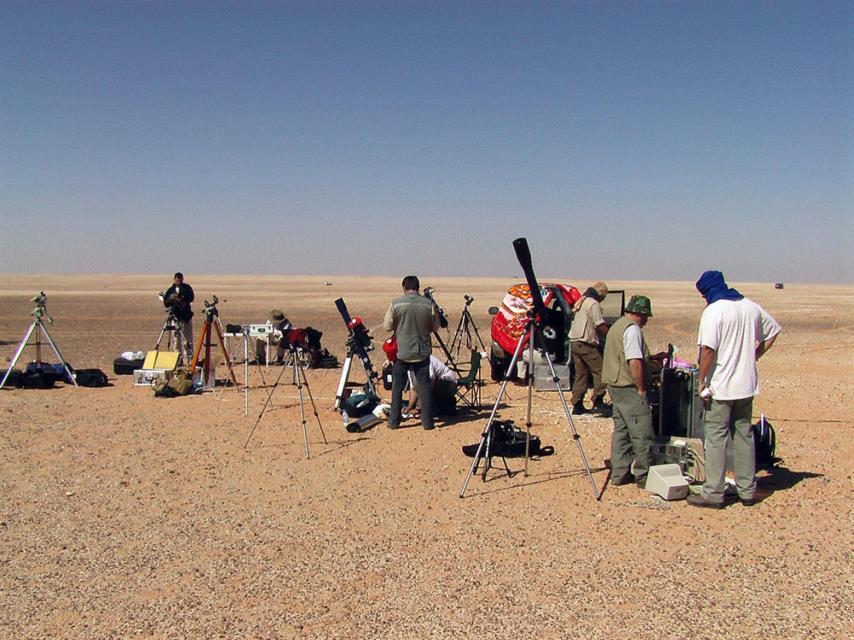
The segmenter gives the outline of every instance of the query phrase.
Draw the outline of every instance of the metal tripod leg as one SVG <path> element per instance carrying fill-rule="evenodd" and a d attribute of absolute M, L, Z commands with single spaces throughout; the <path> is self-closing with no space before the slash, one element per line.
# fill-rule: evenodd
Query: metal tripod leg
<path fill-rule="evenodd" d="M 248 446 L 249 442 L 266 410 L 271 401 L 273 393 L 277 387 L 286 367 L 283 366 L 273 386 L 270 390 L 264 403 L 245 443 L 244 448 Z"/>
<path fill-rule="evenodd" d="M 47 339 L 63 366 L 67 374 L 69 379 L 73 382 L 75 386 L 79 386 L 66 360 L 61 354 L 59 350 L 43 323 L 37 320 L 37 323 Z"/>
<path fill-rule="evenodd" d="M 573 434 L 573 438 L 578 448 L 585 470 L 594 492 L 594 495 L 598 501 L 601 496 L 592 475 L 589 464 L 582 445 L 580 437 L 577 431 L 572 418 L 570 409 L 560 385 L 560 380 L 549 357 L 546 357 L 552 377 L 560 398 L 566 418 Z"/>
<path fill-rule="evenodd" d="M 16 351 L 0 384 L 0 389 L 2 389 L 11 373 L 13 368 L 17 363 L 24 349 L 28 344 L 31 336 L 38 323 L 35 320 L 29 327 L 25 334 Z"/>
<path fill-rule="evenodd" d="M 300 374 L 311 404 L 312 405 L 313 413 L 317 421 L 324 443 L 328 445 L 328 441 L 325 435 L 322 423 L 320 419 L 316 404 L 313 397 L 305 372 L 304 367 L 301 366 L 299 370 Z M 298 385 L 298 391 L 300 388 L 298 383 Z"/>
<path fill-rule="evenodd" d="M 293 383 L 297 388 L 297 392 L 299 400 L 301 418 L 301 422 L 304 438 L 304 443 L 306 458 L 310 460 L 310 454 L 304 405 L 299 371 L 300 371 L 298 360 L 296 353 L 292 350 Z"/>

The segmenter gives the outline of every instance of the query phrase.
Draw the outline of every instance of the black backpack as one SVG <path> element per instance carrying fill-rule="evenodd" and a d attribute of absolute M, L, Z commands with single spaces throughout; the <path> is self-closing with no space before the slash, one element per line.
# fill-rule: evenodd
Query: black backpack
<path fill-rule="evenodd" d="M 76 382 L 79 386 L 86 387 L 102 387 L 107 386 L 108 382 L 107 375 L 101 370 L 97 368 L 93 368 L 89 369 L 81 369 L 74 372 Z"/>
<path fill-rule="evenodd" d="M 525 457 L 527 433 L 523 430 L 516 429 L 514 421 L 510 420 L 494 420 L 492 424 L 493 435 L 490 455 L 504 457 Z M 528 446 L 530 457 L 540 457 L 554 454 L 554 446 L 542 446 L 539 436 L 531 434 Z M 468 445 L 463 445 L 462 450 L 467 457 L 475 457 L 480 443 Z"/>
<path fill-rule="evenodd" d="M 781 459 L 775 456 L 776 448 L 776 433 L 774 427 L 762 416 L 759 422 L 755 423 L 751 428 L 754 440 L 756 468 L 771 468 L 777 465 Z"/>

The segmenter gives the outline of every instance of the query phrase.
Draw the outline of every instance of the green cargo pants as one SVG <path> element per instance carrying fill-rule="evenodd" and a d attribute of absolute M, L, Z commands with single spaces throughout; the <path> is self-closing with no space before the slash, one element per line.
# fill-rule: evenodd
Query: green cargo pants
<path fill-rule="evenodd" d="M 608 385 L 608 391 L 612 401 L 614 426 L 611 443 L 611 461 L 612 477 L 617 480 L 626 477 L 631 470 L 634 460 L 634 475 L 639 482 L 645 480 L 652 461 L 652 448 L 654 436 L 652 425 L 652 416 L 648 402 L 639 395 L 636 387 L 616 387 Z"/>

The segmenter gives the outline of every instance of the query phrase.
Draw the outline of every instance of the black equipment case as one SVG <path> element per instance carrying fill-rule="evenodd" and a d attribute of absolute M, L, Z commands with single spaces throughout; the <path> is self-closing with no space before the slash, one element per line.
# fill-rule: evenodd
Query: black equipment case
<path fill-rule="evenodd" d="M 133 375 L 134 371 L 143 368 L 145 358 L 130 360 L 121 357 L 114 360 L 114 364 L 113 368 L 116 375 Z"/>

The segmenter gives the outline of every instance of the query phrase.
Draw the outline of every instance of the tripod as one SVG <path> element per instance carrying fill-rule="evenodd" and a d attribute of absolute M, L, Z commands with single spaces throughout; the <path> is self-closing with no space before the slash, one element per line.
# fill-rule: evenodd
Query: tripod
<path fill-rule="evenodd" d="M 167 318 L 158 336 L 154 350 L 159 353 L 164 335 L 168 333 L 166 351 L 180 351 L 182 345 L 186 344 L 186 340 L 182 329 L 173 310 L 169 307 L 167 310 Z"/>
<path fill-rule="evenodd" d="M 484 431 L 473 462 L 460 493 L 460 498 L 464 497 L 469 481 L 476 471 L 482 457 L 484 461 L 484 469 L 481 477 L 485 482 L 487 472 L 491 466 L 492 450 L 494 434 L 493 424 L 501 401 L 506 389 L 510 375 L 514 369 L 527 339 L 529 352 L 529 365 L 527 373 L 527 386 L 528 390 L 527 401 L 525 461 L 524 475 L 528 476 L 528 467 L 534 374 L 533 376 L 534 348 L 535 336 L 541 335 L 543 328 L 542 321 L 533 308 L 529 313 L 523 332 L 520 337 Z M 597 500 L 599 499 L 599 492 L 594 480 L 569 408 L 550 357 L 546 356 L 551 375 L 562 404 L 564 412 L 571 430 L 588 477 Z M 505 459 L 504 464 L 509 477 L 511 474 Z"/>
<path fill-rule="evenodd" d="M 461 314 L 460 319 L 450 344 L 449 350 L 456 355 L 458 361 L 461 347 L 465 344 L 466 348 L 470 350 L 475 346 L 474 337 L 476 337 L 482 351 L 486 351 L 485 344 L 480 335 L 470 312 L 469 307 L 474 300 L 474 298 L 466 294 L 464 297 L 465 301 L 464 308 Z"/>
<path fill-rule="evenodd" d="M 205 349 L 204 365 L 202 375 L 202 386 L 215 386 L 215 378 L 210 377 L 213 375 L 210 353 L 212 344 L 211 339 L 212 330 L 216 331 L 219 345 L 222 350 L 224 359 L 232 382 L 236 387 L 238 384 L 225 343 L 223 329 L 219 318 L 217 306 L 219 299 L 214 294 L 212 303 L 204 300 L 205 318 L 189 370 L 192 376 L 200 359 L 201 351 L 203 344 Z"/>
<path fill-rule="evenodd" d="M 31 313 L 34 318 L 18 347 L 0 384 L 0 389 L 2 389 L 23 352 L 34 332 L 35 332 L 36 363 L 41 365 L 41 333 L 45 337 L 63 366 L 70 380 L 78 387 L 76 380 L 69 365 L 60 352 L 44 324 L 43 318 L 47 317 L 47 323 L 52 324 L 53 320 L 46 310 L 46 295 L 42 290 L 38 295 L 32 298 L 30 302 L 35 302 L 37 306 Z"/>
<path fill-rule="evenodd" d="M 306 458 L 310 458 L 306 416 L 302 389 L 304 385 L 313 409 L 314 416 L 317 421 L 324 443 L 328 444 L 313 396 L 307 379 L 302 361 L 302 349 L 292 344 L 289 347 L 289 362 L 282 367 L 273 385 L 267 393 L 267 397 L 243 447 L 247 447 L 260 421 L 271 402 L 273 393 L 277 388 L 286 369 L 290 366 L 293 370 L 293 380 L 291 384 L 296 387 L 300 405 L 301 422 L 304 438 L 304 443 Z"/>

